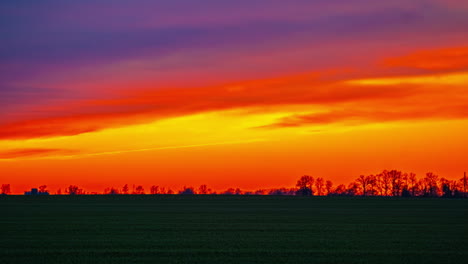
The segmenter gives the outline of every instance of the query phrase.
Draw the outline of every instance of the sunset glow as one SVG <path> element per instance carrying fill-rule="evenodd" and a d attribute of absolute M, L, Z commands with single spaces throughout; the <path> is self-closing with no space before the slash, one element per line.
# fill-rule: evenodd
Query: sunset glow
<path fill-rule="evenodd" d="M 252 190 L 264 188 L 292 187 L 300 176 L 306 174 L 329 179 L 336 183 L 345 183 L 361 174 L 376 173 L 384 169 L 399 169 L 421 175 L 430 171 L 449 179 L 459 179 L 468 168 L 468 1 L 432 0 L 423 5 L 410 1 L 288 1 L 287 7 L 285 1 L 203 1 L 142 1 L 138 6 L 130 1 L 116 1 L 109 7 L 94 1 L 78 1 L 59 5 L 50 0 L 25 6 L 0 3 L 2 44 L 0 50 L 0 183 L 9 183 L 16 194 L 45 183 L 53 193 L 73 183 L 91 192 L 102 192 L 105 188 L 136 184 L 148 187 L 153 184 L 177 190 L 183 187 L 206 184 L 215 190 L 224 190 L 230 187 Z"/>

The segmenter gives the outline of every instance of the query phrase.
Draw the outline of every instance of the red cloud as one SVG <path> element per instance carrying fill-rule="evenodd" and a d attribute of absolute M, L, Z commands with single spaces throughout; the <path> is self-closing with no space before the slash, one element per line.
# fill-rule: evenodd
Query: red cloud
<path fill-rule="evenodd" d="M 457 47 L 453 48 L 449 48 L 433 50 L 429 50 L 419 51 L 405 56 L 394 58 L 389 58 L 384 61 L 384 65 L 392 67 L 407 67 L 430 70 L 447 70 L 451 71 L 466 70 L 468 69 L 468 47 Z"/>
<path fill-rule="evenodd" d="M 319 125 L 342 122 L 351 125 L 367 123 L 416 120 L 431 119 L 461 119 L 468 118 L 468 102 L 464 105 L 440 106 L 430 106 L 421 108 L 419 105 L 415 108 L 407 108 L 399 109 L 396 105 L 389 109 L 381 110 L 374 106 L 370 107 L 367 109 L 362 109 L 358 106 L 350 107 L 350 109 L 345 109 L 302 115 L 294 115 L 283 118 L 274 123 L 259 128 L 273 128 L 294 127 L 310 125 Z"/>
<path fill-rule="evenodd" d="M 274 105 L 305 104 L 326 105 L 354 101 L 386 99 L 391 98 L 399 98 L 414 94 L 416 90 L 400 87 L 390 87 L 379 89 L 372 87 L 354 87 L 340 84 L 337 80 L 328 81 L 315 74 L 305 74 L 289 77 L 250 81 L 204 88 L 166 89 L 135 93 L 119 99 L 106 99 L 87 101 L 78 101 L 73 104 L 45 109 L 52 117 L 47 117 L 36 119 L 0 124 L 0 139 L 12 138 L 16 139 L 80 134 L 100 130 L 106 128 L 139 123 L 170 117 L 179 116 L 207 111 L 223 110 L 236 108 Z"/>
<path fill-rule="evenodd" d="M 28 118 L 11 122 L 0 122 L 0 139 L 18 139 L 67 135 L 73 135 L 101 130 L 107 128 L 147 122 L 159 119 L 211 111 L 250 107 L 259 107 L 281 105 L 313 105 L 333 109 L 340 107 L 345 110 L 313 115 L 290 117 L 268 127 L 292 126 L 305 124 L 338 122 L 357 119 L 365 122 L 425 118 L 466 118 L 465 111 L 452 105 L 467 105 L 467 90 L 450 87 L 435 87 L 428 88 L 421 84 L 373 86 L 369 85 L 351 85 L 345 81 L 349 79 L 349 72 L 336 72 L 334 73 L 312 73 L 269 79 L 264 79 L 198 88 L 180 88 L 149 90 L 136 92 L 131 90 L 119 98 L 76 101 L 66 105 L 54 105 L 36 110 L 46 115 L 41 118 Z M 403 57 L 386 60 L 388 66 L 424 67 L 430 69 L 449 71 L 457 71 L 468 66 L 468 48 L 454 48 L 440 50 L 419 52 Z M 410 111 L 402 104 L 404 100 L 411 105 Z M 391 111 L 381 109 L 383 105 L 391 106 Z"/>

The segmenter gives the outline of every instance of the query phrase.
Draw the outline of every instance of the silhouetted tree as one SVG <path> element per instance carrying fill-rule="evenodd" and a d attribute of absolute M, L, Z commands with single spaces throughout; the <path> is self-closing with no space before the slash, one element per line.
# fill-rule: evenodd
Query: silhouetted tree
<path fill-rule="evenodd" d="M 39 192 L 41 193 L 45 193 L 48 191 L 46 190 L 47 186 L 46 185 L 42 185 L 40 186 L 39 187 Z"/>
<path fill-rule="evenodd" d="M 296 195 L 308 196 L 312 196 L 313 194 L 313 189 L 312 189 L 314 182 L 314 178 L 310 176 L 306 175 L 304 175 L 297 181 L 296 186 L 297 188 L 298 186 L 298 192 L 297 190 Z"/>
<path fill-rule="evenodd" d="M 212 190 L 208 188 L 207 185 L 204 184 L 199 187 L 199 192 L 197 193 L 204 195 L 209 194 L 211 191 Z"/>
<path fill-rule="evenodd" d="M 355 183 L 357 182 L 353 182 L 349 184 L 347 189 L 346 191 L 346 195 L 349 196 L 354 196 L 358 194 L 359 192 L 359 184 Z"/>
<path fill-rule="evenodd" d="M 405 186 L 402 191 L 401 194 L 402 197 L 410 197 L 412 196 L 410 191 L 409 191 L 407 186 Z"/>
<path fill-rule="evenodd" d="M 304 175 L 297 181 L 296 186 L 299 188 L 308 188 L 312 190 L 312 189 L 314 182 L 314 178 L 310 176 L 306 175 Z"/>
<path fill-rule="evenodd" d="M 415 196 L 417 188 L 417 181 L 416 174 L 412 173 L 411 172 L 408 176 L 408 188 L 411 193 L 411 196 Z"/>
<path fill-rule="evenodd" d="M 380 175 L 379 173 L 380 179 L 380 185 L 383 192 L 383 194 L 381 195 L 387 196 L 389 195 L 389 191 L 391 186 L 391 177 L 388 171 L 386 170 L 384 170 Z"/>
<path fill-rule="evenodd" d="M 180 191 L 179 190 L 179 194 L 184 195 L 193 195 L 197 193 L 195 192 L 193 187 L 187 187 L 183 186 L 185 187 Z"/>
<path fill-rule="evenodd" d="M 373 196 L 377 194 L 377 178 L 374 174 L 367 176 L 367 181 L 368 183 L 366 193 L 367 191 L 366 195 L 368 195 Z"/>
<path fill-rule="evenodd" d="M 11 193 L 10 184 L 2 184 L 1 189 L 1 194 L 3 195 L 7 195 Z"/>
<path fill-rule="evenodd" d="M 71 185 L 65 189 L 65 192 L 69 194 L 70 195 L 78 195 L 83 193 L 82 188 L 81 190 L 78 186 L 74 185 Z"/>
<path fill-rule="evenodd" d="M 330 194 L 332 191 L 333 184 L 332 181 L 328 180 L 327 180 L 325 185 L 326 187 L 327 195 L 331 195 Z"/>
<path fill-rule="evenodd" d="M 300 188 L 296 191 L 296 195 L 299 196 L 312 196 L 313 194 L 312 190 L 310 188 L 306 187 L 304 188 Z"/>
<path fill-rule="evenodd" d="M 260 190 L 256 190 L 254 193 L 254 195 L 266 195 L 267 193 L 267 191 L 263 189 L 258 189 Z"/>
<path fill-rule="evenodd" d="M 228 189 L 220 194 L 225 195 L 234 195 L 235 193 L 235 189 L 233 188 L 228 188 Z"/>
<path fill-rule="evenodd" d="M 128 184 L 125 184 L 122 188 L 122 194 L 128 194 L 129 190 Z"/>
<path fill-rule="evenodd" d="M 466 172 L 464 172 L 464 177 L 463 177 L 460 179 L 463 190 L 463 197 L 466 197 L 467 196 L 468 180 L 466 174 Z"/>
<path fill-rule="evenodd" d="M 280 188 L 278 189 L 271 189 L 268 194 L 269 195 L 294 195 L 295 193 L 295 189 Z"/>
<path fill-rule="evenodd" d="M 442 191 L 443 195 L 442 196 L 446 198 L 449 198 L 453 196 L 452 191 L 450 187 L 450 184 L 448 182 L 444 182 L 443 184 L 442 182 Z"/>
<path fill-rule="evenodd" d="M 156 186 L 154 185 L 150 187 L 150 194 L 155 195 L 155 194 L 159 194 L 159 186 Z"/>
<path fill-rule="evenodd" d="M 119 194 L 119 191 L 116 189 L 112 187 L 110 188 L 106 188 L 104 192 L 106 194 L 111 195 L 115 195 Z"/>
<path fill-rule="evenodd" d="M 428 191 L 429 196 L 434 197 L 438 195 L 438 188 L 437 184 L 438 180 L 438 175 L 433 174 L 432 172 L 427 172 L 429 173 L 426 173 L 425 181 L 426 181 L 428 188 L 429 193 Z"/>
<path fill-rule="evenodd" d="M 362 190 L 362 195 L 365 196 L 366 196 L 367 192 L 367 187 L 369 184 L 370 179 L 369 176 L 361 175 L 356 179 L 356 181 L 359 185 L 360 183 L 360 186 Z"/>
<path fill-rule="evenodd" d="M 401 171 L 393 170 L 392 170 L 388 172 L 389 175 L 391 180 L 392 194 L 394 196 L 400 196 L 403 185 L 403 181 L 402 177 L 403 175 Z"/>
<path fill-rule="evenodd" d="M 283 191 L 280 189 L 271 189 L 268 193 L 268 195 L 285 195 Z"/>
<path fill-rule="evenodd" d="M 315 180 L 315 185 L 317 193 L 318 196 L 322 196 L 324 193 L 324 191 L 325 183 L 323 178 L 320 177 Z"/>
<path fill-rule="evenodd" d="M 338 185 L 334 191 L 333 191 L 331 195 L 341 196 L 346 195 L 346 186 L 343 184 L 339 184 L 341 185 Z"/>
<path fill-rule="evenodd" d="M 141 195 L 145 194 L 144 189 L 140 184 L 139 186 L 137 186 L 135 190 L 135 194 L 140 195 Z"/>
<path fill-rule="evenodd" d="M 456 193 L 459 192 L 459 194 L 461 194 L 460 190 L 460 186 L 458 182 L 455 180 L 451 180 L 450 182 L 449 180 L 449 184 L 451 191 L 452 189 L 452 196 L 455 197 L 457 196 Z M 460 195 L 459 196 L 457 197 L 460 197 Z"/>

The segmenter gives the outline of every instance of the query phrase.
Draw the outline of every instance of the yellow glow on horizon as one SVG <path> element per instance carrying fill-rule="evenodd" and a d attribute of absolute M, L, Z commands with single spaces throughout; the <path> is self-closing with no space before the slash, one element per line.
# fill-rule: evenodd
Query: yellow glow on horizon
<path fill-rule="evenodd" d="M 60 149 L 76 151 L 76 154 L 47 153 L 47 158 L 69 158 L 111 154 L 173 148 L 182 148 L 229 144 L 240 144 L 267 140 L 272 137 L 278 138 L 298 132 L 264 129 L 255 128 L 276 122 L 280 118 L 293 114 L 300 114 L 304 112 L 287 112 L 286 110 L 276 113 L 267 112 L 247 113 L 245 109 L 240 110 L 218 111 L 165 119 L 145 124 L 133 125 L 70 136 L 66 136 L 21 140 L 6 140 L 0 141 L 0 148 L 4 150 L 27 149 Z M 45 157 L 30 157 L 26 156 L 12 159 L 32 159 Z"/>

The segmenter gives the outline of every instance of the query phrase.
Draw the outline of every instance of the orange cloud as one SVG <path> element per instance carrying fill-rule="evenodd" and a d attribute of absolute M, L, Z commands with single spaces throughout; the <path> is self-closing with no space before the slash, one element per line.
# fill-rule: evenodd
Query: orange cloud
<path fill-rule="evenodd" d="M 354 73 L 347 71 L 324 72 L 318 73 L 310 73 L 267 79 L 251 80 L 208 87 L 175 88 L 165 89 L 129 90 L 115 98 L 107 98 L 92 100 L 81 100 L 65 105 L 54 105 L 37 109 L 37 112 L 45 113 L 45 117 L 24 119 L 19 121 L 0 124 L 0 139 L 21 139 L 73 135 L 97 131 L 104 129 L 148 122 L 156 120 L 205 112 L 242 108 L 256 108 L 274 111 L 273 107 L 290 105 L 317 106 L 330 109 L 320 114 L 292 116 L 267 127 L 279 127 L 297 124 L 336 122 L 357 119 L 368 122 L 375 121 L 438 118 L 446 117 L 465 118 L 465 113 L 457 107 L 465 106 L 468 99 L 467 89 L 462 89 L 466 83 L 468 75 L 464 73 L 414 76 L 385 76 L 385 78 L 361 79 Z M 398 67 L 402 66 L 449 71 L 457 71 L 468 66 L 468 48 L 461 47 L 419 52 L 402 57 L 385 60 L 388 67 Z M 412 105 L 410 110 L 404 109 L 402 105 L 403 100 Z M 385 105 L 392 107 L 390 111 L 380 109 Z M 445 109 L 437 113 L 436 109 Z M 432 107 L 426 107 L 429 102 Z M 361 72 L 361 76 L 367 75 Z"/>
<path fill-rule="evenodd" d="M 322 77 L 315 73 L 278 78 L 258 80 L 201 88 L 164 89 L 153 91 L 130 93 L 123 98 L 80 101 L 69 105 L 48 107 L 42 111 L 50 110 L 50 114 L 55 116 L 4 124 L 0 125 L 0 139 L 18 139 L 78 134 L 97 131 L 101 129 L 145 122 L 170 117 L 187 115 L 201 112 L 223 110 L 236 108 L 299 104 L 306 105 L 321 105 L 332 104 L 350 101 L 373 100 L 381 98 L 403 97 L 413 93 L 411 89 L 396 87 L 377 89 L 370 87 L 355 87 L 343 85 L 337 85 L 337 80 L 327 80 L 326 74 Z"/>
<path fill-rule="evenodd" d="M 453 47 L 434 50 L 427 50 L 419 51 L 403 56 L 384 60 L 383 64 L 390 67 L 408 67 L 429 70 L 447 70 L 451 71 L 466 70 L 468 69 L 468 47 Z"/>
<path fill-rule="evenodd" d="M 435 107 L 428 107 L 424 109 L 419 108 L 402 110 L 395 107 L 394 110 L 378 110 L 372 109 L 360 110 L 352 109 L 336 110 L 324 112 L 302 115 L 294 115 L 283 118 L 278 121 L 279 122 L 260 127 L 263 128 L 271 128 L 294 127 L 309 125 L 315 125 L 335 123 L 340 122 L 349 125 L 355 125 L 367 123 L 416 120 L 433 119 L 439 119 L 444 120 L 468 118 L 468 103 L 464 105 L 458 105 L 443 107 L 439 106 Z"/>

